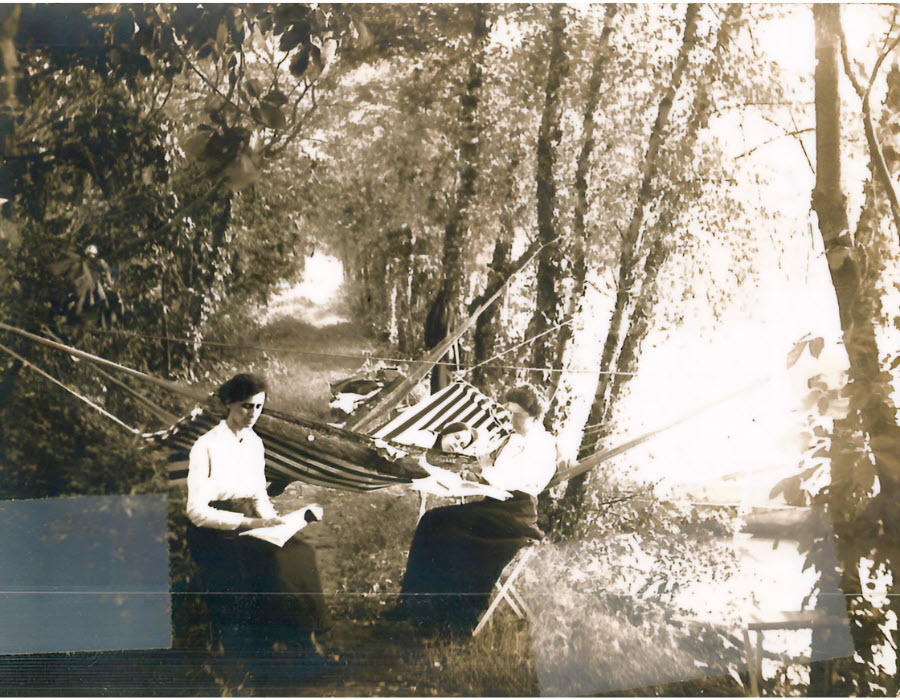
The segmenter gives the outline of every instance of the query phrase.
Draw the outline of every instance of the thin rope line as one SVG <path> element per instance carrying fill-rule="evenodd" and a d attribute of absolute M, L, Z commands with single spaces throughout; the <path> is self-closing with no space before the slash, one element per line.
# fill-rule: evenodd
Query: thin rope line
<path fill-rule="evenodd" d="M 197 345 L 266 352 L 286 352 L 304 355 L 362 361 L 366 359 L 402 364 L 416 364 L 445 365 L 453 367 L 461 367 L 460 371 L 467 372 L 482 365 L 467 365 L 454 362 L 431 362 L 424 360 L 383 356 L 368 354 L 347 354 L 306 350 L 284 346 L 267 346 L 243 345 L 212 340 L 195 341 L 190 339 L 140 333 L 133 331 L 106 329 L 85 329 L 90 333 L 128 336 L 152 340 L 157 340 Z M 598 373 L 597 369 L 583 368 L 565 368 L 537 367 L 518 365 L 494 365 L 499 368 L 539 372 L 555 372 Z M 620 375 L 634 375 L 637 373 L 629 372 L 603 371 L 599 374 Z"/>
<path fill-rule="evenodd" d="M 572 323 L 575 318 L 571 318 L 542 332 L 537 334 L 533 337 L 522 341 L 514 345 L 486 360 L 469 368 L 465 371 L 471 371 L 491 362 L 496 359 L 513 351 L 527 344 L 533 343 L 541 337 Z"/>
<path fill-rule="evenodd" d="M 0 349 L 6 352 L 18 360 L 25 366 L 29 368 L 87 404 L 108 418 L 135 435 L 142 435 L 141 431 L 133 428 L 105 409 L 88 398 L 80 394 L 66 385 L 62 382 L 9 348 L 0 343 Z"/>

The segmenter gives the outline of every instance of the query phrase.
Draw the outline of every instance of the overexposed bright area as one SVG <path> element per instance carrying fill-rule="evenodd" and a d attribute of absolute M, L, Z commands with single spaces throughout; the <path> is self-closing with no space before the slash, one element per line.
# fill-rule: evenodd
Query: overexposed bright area
<path fill-rule="evenodd" d="M 337 257 L 317 251 L 305 259 L 301 280 L 294 284 L 283 284 L 269 300 L 265 313 L 266 322 L 283 317 L 290 317 L 309 322 L 319 326 L 333 325 L 347 320 L 333 309 L 344 280 L 344 271 L 342 263 Z"/>

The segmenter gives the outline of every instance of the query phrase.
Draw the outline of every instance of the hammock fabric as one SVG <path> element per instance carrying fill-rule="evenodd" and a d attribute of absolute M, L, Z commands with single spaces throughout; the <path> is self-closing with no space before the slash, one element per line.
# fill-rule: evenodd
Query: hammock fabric
<path fill-rule="evenodd" d="M 409 408 L 372 434 L 375 437 L 404 444 L 412 444 L 413 437 L 422 431 L 437 433 L 447 424 L 460 422 L 478 431 L 479 445 L 484 447 L 485 452 L 493 451 L 510 432 L 510 419 L 505 408 L 465 381 L 457 380 L 448 386 Z"/>
<path fill-rule="evenodd" d="M 469 384 L 458 382 L 407 409 L 372 437 L 298 418 L 267 409 L 254 429 L 266 446 L 266 474 L 275 491 L 296 480 L 350 491 L 369 491 L 399 484 L 405 484 L 428 475 L 420 465 L 421 457 L 426 456 L 429 463 L 436 466 L 458 467 L 474 459 L 413 446 L 405 441 L 414 431 L 435 430 L 450 422 L 463 422 L 493 437 L 507 435 L 509 428 L 501 407 Z M 187 476 L 186 459 L 195 440 L 222 419 L 199 405 L 192 412 L 165 430 L 144 435 L 145 440 L 173 449 L 174 463 L 170 464 L 169 479 L 178 482 Z"/>

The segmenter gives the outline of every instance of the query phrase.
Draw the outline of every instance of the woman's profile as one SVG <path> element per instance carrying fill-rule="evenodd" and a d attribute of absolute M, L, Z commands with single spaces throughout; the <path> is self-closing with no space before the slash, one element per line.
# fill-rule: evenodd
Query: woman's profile
<path fill-rule="evenodd" d="M 281 547 L 240 533 L 252 528 L 272 526 L 283 522 L 266 494 L 264 445 L 253 429 L 266 402 L 266 383 L 255 374 L 238 374 L 223 384 L 216 393 L 225 407 L 225 418 L 196 441 L 191 451 L 187 484 L 188 545 L 199 572 L 212 622 L 225 649 L 247 651 L 304 641 L 311 632 L 325 628 L 325 615 L 314 549 L 296 535 Z"/>

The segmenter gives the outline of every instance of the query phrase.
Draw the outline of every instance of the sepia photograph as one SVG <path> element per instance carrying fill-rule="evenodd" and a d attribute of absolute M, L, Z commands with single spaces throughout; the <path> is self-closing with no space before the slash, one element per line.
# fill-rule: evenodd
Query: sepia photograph
<path fill-rule="evenodd" d="M 0 696 L 573 697 L 898 696 L 900 511 L 900 4 L 580 3 L 1 4 L 0 19 Z"/>

